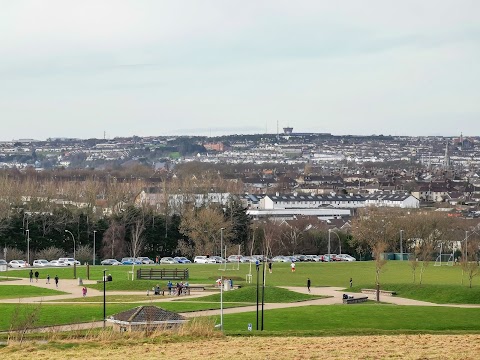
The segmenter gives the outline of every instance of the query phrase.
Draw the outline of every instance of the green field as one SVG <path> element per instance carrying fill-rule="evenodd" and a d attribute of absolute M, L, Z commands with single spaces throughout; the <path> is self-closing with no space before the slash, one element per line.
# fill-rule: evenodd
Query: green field
<path fill-rule="evenodd" d="M 66 294 L 65 292 L 58 291 L 56 290 L 37 287 L 33 285 L 2 285 L 0 288 L 0 299 L 12 299 L 32 297 L 52 296 Z"/>
<path fill-rule="evenodd" d="M 337 335 L 370 334 L 431 333 L 456 333 L 469 332 L 480 333 L 480 321 L 479 309 L 438 307 L 399 306 L 382 304 L 369 303 L 355 305 L 309 306 L 305 307 L 281 309 L 265 311 L 264 316 L 264 328 L 270 336 L 273 333 L 285 335 Z M 248 334 L 247 326 L 250 322 L 256 329 L 256 312 L 225 315 L 224 326 L 227 334 Z"/>

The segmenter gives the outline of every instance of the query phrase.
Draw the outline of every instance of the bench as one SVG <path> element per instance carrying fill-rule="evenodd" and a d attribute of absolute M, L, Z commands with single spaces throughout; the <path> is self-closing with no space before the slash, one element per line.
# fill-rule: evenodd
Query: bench
<path fill-rule="evenodd" d="M 141 269 L 143 268 L 137 270 L 137 279 L 160 280 L 188 280 L 189 276 L 189 269 Z"/>
<path fill-rule="evenodd" d="M 368 297 L 356 297 L 358 298 L 352 297 L 348 297 L 350 298 L 343 299 L 343 303 L 345 304 L 349 304 L 362 303 L 367 301 L 368 299 Z"/>
<path fill-rule="evenodd" d="M 395 291 L 379 290 L 380 295 L 389 296 L 393 296 L 397 294 Z M 376 294 L 377 292 L 377 290 L 373 289 L 361 289 L 361 293 L 368 294 Z"/>
<path fill-rule="evenodd" d="M 186 288 L 192 291 L 204 291 L 205 289 L 205 287 L 203 286 L 189 286 Z"/>

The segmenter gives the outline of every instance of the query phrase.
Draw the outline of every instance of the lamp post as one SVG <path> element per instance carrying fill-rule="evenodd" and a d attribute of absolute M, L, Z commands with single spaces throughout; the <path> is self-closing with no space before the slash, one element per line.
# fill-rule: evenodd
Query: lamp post
<path fill-rule="evenodd" d="M 257 282 L 256 301 L 256 330 L 258 330 L 259 326 L 259 268 L 260 264 L 258 258 L 256 261 L 257 278 Z"/>
<path fill-rule="evenodd" d="M 104 269 L 103 272 L 103 318 L 104 318 L 103 323 L 103 327 L 105 330 L 106 324 L 106 271 L 108 270 Z"/>
<path fill-rule="evenodd" d="M 328 229 L 328 260 L 330 263 L 331 259 L 331 254 L 330 256 L 331 248 L 331 229 Z"/>
<path fill-rule="evenodd" d="M 224 228 L 223 227 L 220 229 L 221 233 L 221 242 L 220 253 L 220 257 L 223 259 L 223 233 Z"/>
<path fill-rule="evenodd" d="M 96 232 L 98 231 L 94 230 L 93 233 L 93 265 L 95 265 L 96 251 Z"/>
<path fill-rule="evenodd" d="M 400 260 L 403 261 L 403 231 L 401 228 L 400 233 L 400 258 L 401 256 Z"/>
<path fill-rule="evenodd" d="M 341 254 L 342 253 L 341 248 L 341 239 L 339 235 L 334 231 L 330 229 L 329 230 L 330 234 L 332 231 L 337 237 L 339 241 L 339 254 Z"/>
<path fill-rule="evenodd" d="M 75 243 L 75 239 L 73 233 L 68 230 L 65 230 L 65 232 L 70 234 L 72 237 L 74 246 L 73 247 L 73 257 L 75 260 L 76 250 Z"/>
<path fill-rule="evenodd" d="M 29 246 L 30 240 L 29 233 L 29 229 L 26 229 L 27 239 L 27 262 L 30 266 L 30 257 Z"/>

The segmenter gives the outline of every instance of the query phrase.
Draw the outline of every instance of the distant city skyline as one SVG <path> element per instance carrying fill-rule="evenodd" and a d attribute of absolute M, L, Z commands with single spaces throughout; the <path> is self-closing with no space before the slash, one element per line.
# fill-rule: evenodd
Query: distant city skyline
<path fill-rule="evenodd" d="M 278 127 L 292 126 L 295 132 L 330 133 L 334 135 L 455 136 L 480 136 L 480 2 L 473 0 L 435 0 L 391 2 L 376 0 L 335 2 L 318 0 L 243 2 L 214 0 L 196 1 L 110 0 L 96 1 L 48 0 L 42 1 L 24 0 L 8 1 L 0 0 L 0 96 L 1 142 L 17 139 L 78 138 L 109 138 L 134 136 L 191 135 L 212 136 L 238 134 L 276 133 Z"/>

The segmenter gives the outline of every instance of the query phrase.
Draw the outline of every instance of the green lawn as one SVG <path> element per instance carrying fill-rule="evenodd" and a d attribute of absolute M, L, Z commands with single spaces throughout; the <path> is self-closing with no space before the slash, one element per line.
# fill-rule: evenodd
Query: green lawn
<path fill-rule="evenodd" d="M 288 303 L 321 298 L 322 297 L 306 294 L 302 294 L 277 287 L 269 286 L 265 288 L 265 303 Z M 223 300 L 226 302 L 243 302 L 256 303 L 257 290 L 256 286 L 247 286 L 236 290 L 223 292 Z M 220 293 L 198 298 L 192 298 L 191 301 L 205 301 L 220 302 Z M 261 301 L 262 290 L 260 286 L 259 291 L 259 301 Z"/>
<path fill-rule="evenodd" d="M 31 297 L 51 296 L 56 295 L 62 295 L 67 293 L 59 291 L 56 290 L 37 287 L 33 285 L 0 285 L 0 299 L 11 299 Z"/>
<path fill-rule="evenodd" d="M 367 303 L 354 305 L 310 306 L 304 307 L 280 309 L 265 311 L 264 316 L 264 329 L 270 335 L 274 334 L 291 335 L 339 335 L 397 333 L 445 333 L 480 332 L 480 321 L 479 309 L 440 307 L 399 306 L 382 304 Z M 224 320 L 224 327 L 227 334 L 248 334 L 247 326 L 250 322 L 256 329 L 256 312 L 225 315 Z"/>

